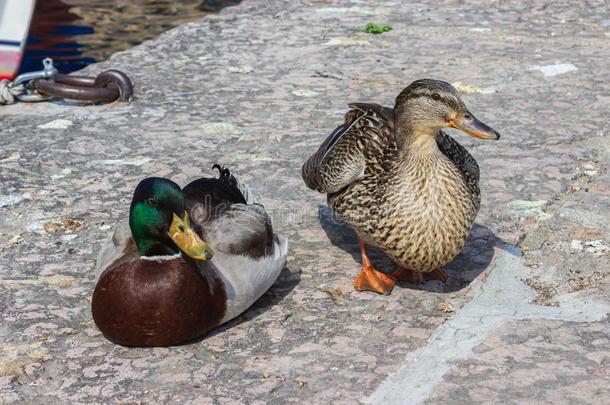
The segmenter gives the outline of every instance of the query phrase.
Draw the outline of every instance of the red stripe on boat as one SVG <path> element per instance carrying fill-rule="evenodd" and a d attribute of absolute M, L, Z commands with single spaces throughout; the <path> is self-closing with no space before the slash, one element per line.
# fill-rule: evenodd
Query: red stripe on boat
<path fill-rule="evenodd" d="M 6 51 L 0 50 L 0 79 L 10 79 L 14 78 L 20 66 L 23 54 L 19 51 Z"/>

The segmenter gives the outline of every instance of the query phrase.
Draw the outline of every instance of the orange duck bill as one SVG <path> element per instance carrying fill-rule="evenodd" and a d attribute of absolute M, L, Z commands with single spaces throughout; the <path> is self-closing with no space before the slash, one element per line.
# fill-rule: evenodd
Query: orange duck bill
<path fill-rule="evenodd" d="M 495 130 L 477 119 L 473 114 L 467 111 L 463 114 L 457 115 L 456 117 L 451 119 L 447 122 L 448 126 L 462 131 L 478 139 L 491 140 L 496 140 L 500 139 L 500 134 Z"/>

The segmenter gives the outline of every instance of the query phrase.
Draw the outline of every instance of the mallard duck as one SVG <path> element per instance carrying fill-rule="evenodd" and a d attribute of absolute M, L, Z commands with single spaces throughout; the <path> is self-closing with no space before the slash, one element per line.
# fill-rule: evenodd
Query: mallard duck
<path fill-rule="evenodd" d="M 182 189 L 170 179 L 153 177 L 142 180 L 136 187 L 131 204 L 129 219 L 117 227 L 111 240 L 102 247 L 97 262 L 98 279 L 92 298 L 92 316 L 100 331 L 111 341 L 126 346 L 168 346 L 184 343 L 197 338 L 213 328 L 232 319 L 247 309 L 274 283 L 286 263 L 287 241 L 273 234 L 270 218 L 262 205 L 258 204 L 249 188 L 237 180 L 228 170 L 215 165 L 220 173 L 219 178 L 201 178 L 190 183 Z"/>
<path fill-rule="evenodd" d="M 462 145 L 441 130 L 453 127 L 479 139 L 499 139 L 499 133 L 477 119 L 467 108 L 454 87 L 444 81 L 424 79 L 413 82 L 398 95 L 393 109 L 374 104 L 356 103 L 349 105 L 351 110 L 346 113 L 344 123 L 334 130 L 302 167 L 302 177 L 309 188 L 326 194 L 329 205 L 334 213 L 357 232 L 362 259 L 362 269 L 354 284 L 356 290 L 389 294 L 398 280 L 421 282 L 425 273 L 430 278 L 445 281 L 446 277 L 441 268 L 451 261 L 462 249 L 480 205 L 479 168 L 475 160 Z M 399 265 L 391 275 L 375 270 L 367 254 L 367 245 L 377 246 Z"/>

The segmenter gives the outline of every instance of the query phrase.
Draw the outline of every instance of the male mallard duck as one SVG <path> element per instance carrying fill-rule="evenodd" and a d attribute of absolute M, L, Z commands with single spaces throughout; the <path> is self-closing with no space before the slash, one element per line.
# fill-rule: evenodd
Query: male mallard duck
<path fill-rule="evenodd" d="M 140 182 L 134 193 L 130 209 L 129 222 L 123 222 L 117 228 L 112 239 L 101 249 L 96 268 L 100 275 L 92 299 L 92 312 L 95 323 L 109 340 L 125 346 L 169 346 L 193 340 L 213 328 L 236 317 L 256 301 L 274 282 L 285 265 L 287 253 L 287 241 L 273 235 L 270 218 L 262 205 L 257 204 L 249 188 L 241 183 L 227 170 L 215 165 L 220 171 L 220 178 L 202 178 L 192 182 L 182 189 L 176 183 L 164 178 L 147 178 Z"/>
<path fill-rule="evenodd" d="M 447 277 L 440 269 L 453 259 L 463 247 L 480 205 L 479 170 L 477 163 L 464 147 L 440 130 L 447 127 L 456 128 L 474 137 L 482 139 L 499 139 L 499 133 L 478 120 L 468 110 L 455 88 L 443 81 L 426 79 L 413 82 L 398 95 L 394 109 L 374 104 L 350 104 L 351 109 L 345 116 L 345 123 L 334 130 L 302 167 L 302 177 L 309 188 L 327 194 L 329 205 L 334 212 L 357 232 L 362 258 L 362 271 L 355 281 L 355 289 L 390 293 L 398 278 L 421 283 L 424 273 L 444 281 Z M 367 255 L 366 244 L 381 247 L 400 267 L 391 275 L 384 274 L 373 267 Z"/>

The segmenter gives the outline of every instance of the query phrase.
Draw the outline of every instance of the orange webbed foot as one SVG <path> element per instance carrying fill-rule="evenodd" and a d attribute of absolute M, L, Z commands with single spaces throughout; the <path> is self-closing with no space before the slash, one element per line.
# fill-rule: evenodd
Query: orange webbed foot
<path fill-rule="evenodd" d="M 371 291 L 386 295 L 391 293 L 396 283 L 395 278 L 390 275 L 388 275 L 377 270 L 372 267 L 363 267 L 361 273 L 356 278 L 354 282 L 354 288 L 358 291 Z"/>

